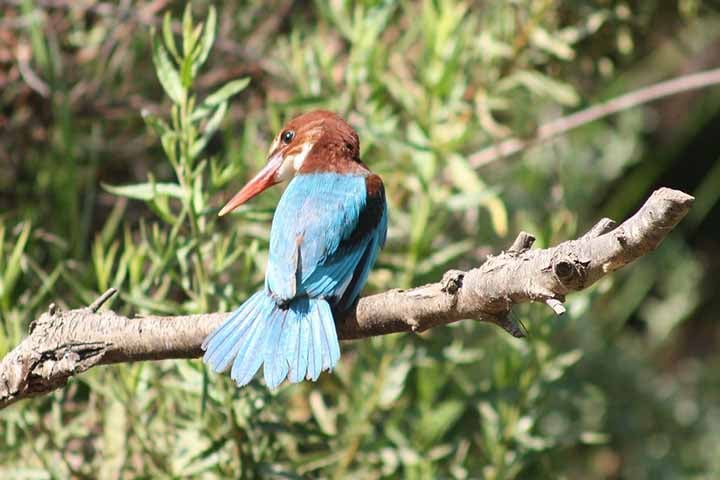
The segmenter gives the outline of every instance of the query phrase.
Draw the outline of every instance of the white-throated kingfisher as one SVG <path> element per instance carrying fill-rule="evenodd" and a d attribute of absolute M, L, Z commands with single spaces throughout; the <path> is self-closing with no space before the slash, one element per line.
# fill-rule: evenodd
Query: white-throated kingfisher
<path fill-rule="evenodd" d="M 237 309 L 203 342 L 204 360 L 216 373 L 231 369 L 231 378 L 240 386 L 248 384 L 262 364 L 266 385 L 274 389 L 287 378 L 291 383 L 307 379 L 315 381 L 322 371 L 334 368 L 340 356 L 340 352 L 333 313 L 342 313 L 354 304 L 385 241 L 387 226 L 387 208 L 382 180 L 361 162 L 358 135 L 342 118 L 328 111 L 313 111 L 294 118 L 279 133 L 270 147 L 266 166 L 221 209 L 220 215 L 226 214 L 273 185 L 290 181 L 276 208 L 271 228 L 269 254 L 264 286 Z"/>

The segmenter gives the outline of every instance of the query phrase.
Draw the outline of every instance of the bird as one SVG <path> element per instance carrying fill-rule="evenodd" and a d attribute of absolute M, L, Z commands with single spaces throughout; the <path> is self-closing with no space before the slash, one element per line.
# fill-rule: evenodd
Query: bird
<path fill-rule="evenodd" d="M 291 384 L 306 380 L 316 381 L 322 372 L 333 370 L 341 356 L 335 319 L 354 305 L 386 240 L 388 217 L 384 185 L 380 176 L 372 172 L 361 160 L 358 134 L 342 117 L 330 111 L 314 110 L 295 117 L 282 128 L 270 146 L 266 164 L 219 212 L 220 216 L 227 214 L 270 187 L 282 182 L 289 182 L 278 203 L 272 221 L 264 286 L 251 296 L 205 339 L 202 345 L 204 363 L 217 374 L 230 369 L 231 377 L 239 387 L 249 384 L 262 365 L 265 384 L 274 390 L 287 379 Z"/>

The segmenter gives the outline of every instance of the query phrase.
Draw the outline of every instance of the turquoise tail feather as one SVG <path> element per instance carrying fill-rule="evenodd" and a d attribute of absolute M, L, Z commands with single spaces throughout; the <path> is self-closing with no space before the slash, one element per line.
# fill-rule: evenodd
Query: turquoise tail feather
<path fill-rule="evenodd" d="M 217 374 L 231 367 L 231 376 L 239 387 L 249 383 L 262 365 L 265 381 L 269 388 L 277 388 L 286 378 L 293 383 L 306 379 L 316 381 L 322 371 L 333 369 L 339 360 L 340 354 L 339 344 L 330 306 L 325 300 L 303 297 L 294 299 L 286 308 L 280 308 L 265 291 L 259 291 L 251 297 L 203 341 L 202 349 L 206 351 L 203 360 Z"/>

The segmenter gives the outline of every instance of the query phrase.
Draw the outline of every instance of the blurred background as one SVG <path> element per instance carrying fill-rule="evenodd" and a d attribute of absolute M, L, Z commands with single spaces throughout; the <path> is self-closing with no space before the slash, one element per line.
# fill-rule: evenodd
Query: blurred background
<path fill-rule="evenodd" d="M 233 309 L 262 284 L 271 216 L 281 190 L 269 191 L 233 216 L 217 219 L 217 207 L 261 166 L 272 137 L 287 118 L 314 107 L 339 111 L 359 130 L 364 161 L 384 178 L 390 206 L 390 236 L 365 292 L 408 287 L 438 280 L 446 269 L 479 266 L 487 254 L 507 248 L 521 229 L 535 234 L 540 248 L 580 235 L 604 215 L 622 221 L 659 186 L 679 188 L 698 198 L 691 212 L 656 252 L 569 299 L 567 316 L 557 319 L 542 305 L 524 305 L 514 310 L 530 334 L 521 341 L 490 325 L 469 320 L 418 335 L 403 334 L 345 343 L 339 368 L 314 384 L 287 385 L 269 393 L 259 379 L 239 391 L 226 376 L 208 374 L 199 360 L 129 364 L 92 369 L 49 396 L 21 402 L 0 412 L 0 475 L 4 478 L 490 478 L 717 478 L 720 474 L 720 371 L 717 276 L 720 272 L 720 86 L 680 94 L 582 126 L 552 142 L 511 156 L 479 162 L 474 154 L 510 136 L 530 137 L 546 122 L 656 82 L 720 66 L 720 5 L 702 0 L 576 1 L 539 0 L 491 1 L 195 1 L 191 19 L 183 1 L 0 0 L 0 355 L 21 341 L 30 323 L 53 302 L 66 309 L 86 305 L 112 285 L 121 291 L 107 307 L 125 314 L 181 314 Z"/>

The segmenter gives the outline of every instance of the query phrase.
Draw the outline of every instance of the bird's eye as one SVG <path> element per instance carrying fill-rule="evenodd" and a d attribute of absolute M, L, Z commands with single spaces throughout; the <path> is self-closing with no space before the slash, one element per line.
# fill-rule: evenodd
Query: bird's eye
<path fill-rule="evenodd" d="M 282 140 L 285 144 L 289 144 L 293 139 L 295 135 L 295 132 L 291 130 L 287 130 L 282 133 L 281 138 Z"/>

